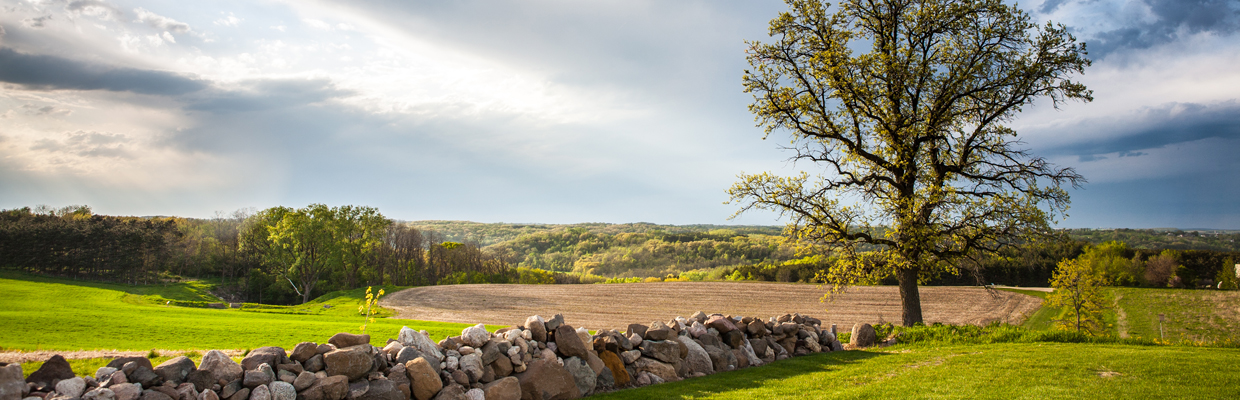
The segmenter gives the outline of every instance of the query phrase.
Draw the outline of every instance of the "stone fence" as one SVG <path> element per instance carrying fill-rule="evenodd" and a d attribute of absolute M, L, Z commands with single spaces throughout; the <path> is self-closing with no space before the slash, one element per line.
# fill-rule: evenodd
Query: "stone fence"
<path fill-rule="evenodd" d="M 218 350 L 207 351 L 198 366 L 188 357 L 178 357 L 156 366 L 144 357 L 117 358 L 91 376 L 76 377 L 65 359 L 56 354 L 23 381 L 20 365 L 0 365 L 0 400 L 299 400 L 572 399 L 604 391 L 662 383 L 765 364 L 793 356 L 843 350 L 832 329 L 824 330 L 819 319 L 787 314 L 765 320 L 698 313 L 648 325 L 630 324 L 625 331 L 601 329 L 592 335 L 585 329 L 568 326 L 560 314 L 546 320 L 539 316 L 529 317 L 524 324 L 489 332 L 480 324 L 436 343 L 425 333 L 405 327 L 381 349 L 370 344 L 370 335 L 336 334 L 325 344 L 302 342 L 289 351 L 278 347 L 263 347 L 249 352 L 239 364 Z M 866 324 L 852 337 L 874 337 Z"/>

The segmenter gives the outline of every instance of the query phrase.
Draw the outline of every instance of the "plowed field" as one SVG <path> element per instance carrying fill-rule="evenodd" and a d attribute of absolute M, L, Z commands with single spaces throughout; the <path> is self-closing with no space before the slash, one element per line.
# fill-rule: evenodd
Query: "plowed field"
<path fill-rule="evenodd" d="M 381 305 L 398 311 L 398 317 L 419 320 L 507 325 L 521 324 L 529 316 L 563 314 L 567 323 L 576 327 L 599 328 L 623 328 L 634 322 L 666 321 L 676 316 L 688 316 L 697 311 L 764 318 L 795 312 L 821 319 L 824 324 L 837 324 L 840 330 L 847 330 L 855 323 L 901 322 L 899 290 L 893 286 L 861 286 L 851 288 L 828 303 L 819 302 L 825 290 L 814 285 L 747 282 L 665 282 L 659 283 L 569 285 L 450 285 L 413 288 L 390 294 L 381 300 Z M 1017 324 L 1041 305 L 1041 299 L 1025 295 L 976 287 L 920 287 L 924 318 L 927 323 L 939 322 L 951 324 L 984 324 L 995 321 Z"/>

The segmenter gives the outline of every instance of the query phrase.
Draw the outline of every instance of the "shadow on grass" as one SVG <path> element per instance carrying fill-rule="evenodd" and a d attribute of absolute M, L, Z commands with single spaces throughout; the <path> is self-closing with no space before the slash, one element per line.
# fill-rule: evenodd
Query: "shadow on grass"
<path fill-rule="evenodd" d="M 711 398 L 721 393 L 739 390 L 755 389 L 770 385 L 774 382 L 809 374 L 828 371 L 876 357 L 890 355 L 882 352 L 856 351 L 839 352 L 824 353 L 792 358 L 757 367 L 719 373 L 700 378 L 696 378 L 633 389 L 627 389 L 591 396 L 591 399 L 696 399 Z"/>

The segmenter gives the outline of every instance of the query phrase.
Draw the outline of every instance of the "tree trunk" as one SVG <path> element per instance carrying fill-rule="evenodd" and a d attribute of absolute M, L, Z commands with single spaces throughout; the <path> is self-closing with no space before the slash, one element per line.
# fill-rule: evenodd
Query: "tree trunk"
<path fill-rule="evenodd" d="M 898 271 L 899 289 L 901 297 L 902 313 L 902 322 L 904 326 L 912 326 L 916 323 L 924 323 L 922 313 L 917 280 L 918 278 L 919 270 L 915 268 L 909 269 L 901 269 Z"/>

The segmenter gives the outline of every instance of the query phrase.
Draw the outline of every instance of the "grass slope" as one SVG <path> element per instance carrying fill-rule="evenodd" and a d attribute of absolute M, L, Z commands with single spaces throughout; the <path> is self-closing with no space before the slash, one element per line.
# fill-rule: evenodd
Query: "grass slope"
<path fill-rule="evenodd" d="M 214 301 L 196 283 L 150 286 L 128 286 L 31 276 L 25 274 L 3 273 L 0 279 L 0 321 L 5 321 L 0 333 L 0 347 L 6 350 L 66 350 L 97 349 L 138 350 L 157 349 L 238 349 L 274 346 L 289 348 L 302 341 L 324 341 L 337 332 L 359 332 L 364 319 L 356 312 L 365 289 L 332 293 L 304 306 L 248 306 L 243 309 L 213 309 L 166 306 L 166 300 Z M 457 334 L 468 324 L 417 321 L 380 318 L 366 329 L 375 345 L 384 345 L 387 338 L 394 338 L 402 326 L 428 331 L 435 340 Z"/>
<path fill-rule="evenodd" d="M 939 346 L 897 346 L 878 351 L 853 351 L 820 354 L 780 361 L 767 366 L 717 374 L 701 378 L 610 393 L 592 397 L 599 399 L 766 399 L 789 398 L 819 399 L 900 398 L 1078 399 L 1145 398 L 1240 398 L 1240 365 L 1234 362 L 1240 355 L 1240 349 L 1054 343 Z"/>
<path fill-rule="evenodd" d="M 1240 292 L 1233 291 L 1133 288 L 1112 288 L 1112 298 L 1119 299 L 1114 303 L 1125 312 L 1128 336 L 1146 338 L 1160 338 L 1158 314 L 1165 315 L 1166 322 L 1162 323 L 1165 338 L 1171 341 L 1240 342 Z"/>

